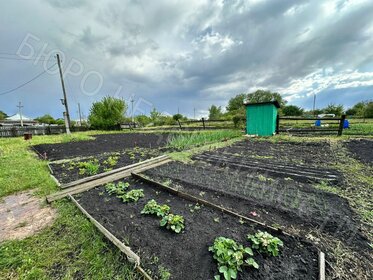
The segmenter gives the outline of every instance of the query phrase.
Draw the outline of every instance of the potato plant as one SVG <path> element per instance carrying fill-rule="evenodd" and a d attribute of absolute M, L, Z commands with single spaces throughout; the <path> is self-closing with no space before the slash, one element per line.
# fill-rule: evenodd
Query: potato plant
<path fill-rule="evenodd" d="M 165 205 L 160 205 L 153 199 L 147 202 L 149 203 L 146 204 L 141 212 L 141 214 L 146 214 L 155 215 L 158 217 L 163 217 L 169 214 L 170 210 L 170 208 L 168 205 L 164 204 Z"/>
<path fill-rule="evenodd" d="M 160 226 L 164 227 L 164 226 L 168 229 L 173 231 L 176 233 L 180 233 L 185 228 L 184 223 L 184 217 L 180 215 L 169 214 L 165 216 L 164 216 L 160 222 Z"/>
<path fill-rule="evenodd" d="M 233 240 L 228 238 L 223 237 L 219 237 L 214 240 L 214 245 L 209 247 L 209 251 L 213 252 L 213 257 L 218 263 L 218 269 L 219 273 L 224 276 L 224 280 L 237 279 L 237 275 L 239 271 L 242 271 L 242 266 L 251 266 L 257 269 L 259 266 L 255 260 L 250 256 L 253 256 L 253 250 L 249 247 L 244 247 Z M 221 279 L 219 274 L 214 277 L 217 280 Z"/>
<path fill-rule="evenodd" d="M 117 196 L 117 197 L 122 199 L 124 203 L 125 202 L 137 202 L 140 198 L 144 197 L 143 189 L 136 189 L 127 192 L 121 195 Z"/>
<path fill-rule="evenodd" d="M 263 252 L 273 256 L 278 256 L 279 252 L 279 247 L 283 247 L 283 242 L 278 238 L 273 236 L 267 232 L 258 231 L 255 235 L 251 235 L 251 234 L 247 235 L 248 240 L 252 242 L 252 248 L 257 249 L 261 252 Z"/>
<path fill-rule="evenodd" d="M 127 182 L 118 182 L 117 184 L 113 183 L 107 183 L 105 186 L 105 190 L 110 194 L 123 195 L 125 192 L 129 187 L 129 183 Z"/>

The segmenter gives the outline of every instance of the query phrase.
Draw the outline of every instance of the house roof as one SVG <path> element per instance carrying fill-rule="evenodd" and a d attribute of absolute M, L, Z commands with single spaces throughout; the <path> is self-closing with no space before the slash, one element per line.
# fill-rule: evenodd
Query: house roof
<path fill-rule="evenodd" d="M 18 113 L 16 114 L 11 116 L 7 118 L 6 119 L 6 120 L 13 121 L 20 121 L 21 119 L 20 113 L 19 115 Z M 32 121 L 34 120 L 24 115 L 22 115 L 22 120 L 25 121 Z"/>
<path fill-rule="evenodd" d="M 278 108 L 280 108 L 280 106 L 279 102 L 275 100 L 275 101 L 262 102 L 252 103 L 248 102 L 244 102 L 245 107 L 246 106 L 259 105 L 268 104 L 272 104 Z"/>

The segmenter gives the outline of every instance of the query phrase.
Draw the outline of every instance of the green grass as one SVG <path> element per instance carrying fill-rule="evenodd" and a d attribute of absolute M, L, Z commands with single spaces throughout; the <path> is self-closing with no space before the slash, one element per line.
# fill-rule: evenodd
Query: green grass
<path fill-rule="evenodd" d="M 192 147 L 201 146 L 211 143 L 222 141 L 226 141 L 230 139 L 235 138 L 242 136 L 242 132 L 238 130 L 215 130 L 213 131 L 208 131 L 198 132 L 187 134 L 182 134 L 174 136 L 169 142 L 168 147 L 178 150 L 183 150 L 188 149 Z"/>
<path fill-rule="evenodd" d="M 65 135 L 43 136 L 34 136 L 31 141 L 26 141 L 21 138 L 4 138 L 0 139 L 0 197 L 5 196 L 20 191 L 37 188 L 40 194 L 43 195 L 48 194 L 56 189 L 56 184 L 50 177 L 47 165 L 47 161 L 43 161 L 37 158 L 35 154 L 31 149 L 30 145 L 33 145 L 43 143 L 50 143 L 65 142 L 90 139 L 87 133 L 79 133 L 69 136 Z"/>
<path fill-rule="evenodd" d="M 58 216 L 51 227 L 44 230 L 38 234 L 20 241 L 8 241 L 0 244 L 0 279 L 115 279 L 141 279 L 138 275 L 134 273 L 133 267 L 114 246 L 105 241 L 103 235 L 98 232 L 90 222 L 80 212 L 76 207 L 65 199 L 54 204 L 58 211 Z"/>
<path fill-rule="evenodd" d="M 105 279 L 139 279 L 132 266 L 124 258 L 116 248 L 106 242 L 103 236 L 94 227 L 69 201 L 59 201 L 52 206 L 57 208 L 58 215 L 52 226 L 33 236 L 19 241 L 9 241 L 0 243 L 0 279 Z M 42 196 L 57 190 L 56 184 L 50 177 L 46 161 L 38 159 L 29 146 L 37 144 L 66 142 L 92 139 L 91 134 L 114 133 L 106 132 L 91 131 L 87 132 L 75 133 L 71 135 L 34 136 L 31 141 L 25 141 L 21 138 L 0 138 L 0 199 L 5 196 L 20 191 L 31 189 L 37 190 L 38 195 Z"/>

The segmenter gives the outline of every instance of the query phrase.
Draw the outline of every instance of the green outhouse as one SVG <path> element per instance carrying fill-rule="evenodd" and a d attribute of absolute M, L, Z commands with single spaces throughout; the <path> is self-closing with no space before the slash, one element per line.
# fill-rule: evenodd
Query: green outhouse
<path fill-rule="evenodd" d="M 278 110 L 281 107 L 277 101 L 270 101 L 272 102 L 248 103 L 244 103 L 246 108 L 246 132 L 248 135 L 267 136 L 271 136 L 275 134 L 276 130 L 276 126 Z"/>

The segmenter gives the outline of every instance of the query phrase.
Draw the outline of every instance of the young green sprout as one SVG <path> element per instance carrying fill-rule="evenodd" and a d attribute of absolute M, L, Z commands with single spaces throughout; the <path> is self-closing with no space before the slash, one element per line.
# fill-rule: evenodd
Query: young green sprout
<path fill-rule="evenodd" d="M 273 236 L 267 232 L 258 231 L 255 235 L 251 235 L 251 234 L 247 235 L 248 240 L 252 242 L 252 248 L 257 249 L 261 252 L 264 252 L 270 255 L 274 256 L 278 256 L 279 252 L 279 247 L 283 247 L 283 242 L 278 238 Z"/>
<path fill-rule="evenodd" d="M 165 205 L 160 205 L 153 199 L 147 202 L 149 203 L 146 204 L 141 212 L 141 214 L 146 214 L 155 215 L 159 217 L 163 217 L 169 214 L 170 208 L 168 205 L 164 204 Z"/>

